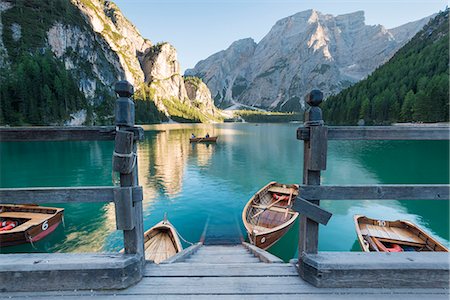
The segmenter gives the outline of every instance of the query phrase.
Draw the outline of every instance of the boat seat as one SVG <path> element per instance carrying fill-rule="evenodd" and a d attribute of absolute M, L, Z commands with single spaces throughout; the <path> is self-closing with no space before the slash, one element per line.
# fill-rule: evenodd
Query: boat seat
<path fill-rule="evenodd" d="M 285 194 L 289 195 L 291 191 L 291 188 L 286 187 L 286 188 L 274 186 L 271 187 L 267 190 L 272 193 L 278 193 Z M 298 191 L 296 190 L 294 190 L 293 195 L 297 196 L 298 195 Z"/>
<path fill-rule="evenodd" d="M 9 233 L 18 232 L 28 229 L 29 227 L 37 225 L 48 219 L 53 215 L 49 214 L 35 213 L 25 212 L 10 212 L 6 211 L 8 212 L 1 212 L 0 215 L 1 218 L 10 219 L 24 219 L 29 220 L 10 230 L 6 231 Z"/>
<path fill-rule="evenodd" d="M 268 206 L 256 205 L 252 205 L 253 208 L 263 209 L 267 210 L 271 210 L 272 211 L 285 213 L 287 208 L 283 208 L 275 206 L 273 206 L 269 208 L 266 207 Z M 292 211 L 288 211 L 289 214 L 296 214 L 297 212 Z"/>
<path fill-rule="evenodd" d="M 361 224 L 360 226 L 361 234 L 375 237 L 383 240 L 389 242 L 396 242 L 394 241 L 402 242 L 414 245 L 425 245 L 425 243 L 422 239 L 405 229 L 397 227 L 384 227 L 375 225 L 367 224 Z"/>

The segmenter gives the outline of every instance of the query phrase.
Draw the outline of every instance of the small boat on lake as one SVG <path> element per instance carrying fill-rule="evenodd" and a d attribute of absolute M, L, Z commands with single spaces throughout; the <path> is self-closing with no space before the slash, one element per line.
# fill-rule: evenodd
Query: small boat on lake
<path fill-rule="evenodd" d="M 27 243 L 33 243 L 42 239 L 55 230 L 62 221 L 64 209 L 62 208 L 46 207 L 34 205 L 16 205 L 0 204 L 0 247 L 10 246 Z"/>
<path fill-rule="evenodd" d="M 152 261 L 158 264 L 163 261 L 173 256 L 182 250 L 183 250 L 179 237 L 175 228 L 166 218 L 164 220 L 158 223 L 144 233 L 144 239 L 145 259 Z"/>
<path fill-rule="evenodd" d="M 358 240 L 363 251 L 366 252 L 392 252 L 415 251 L 421 252 L 426 251 L 448 252 L 448 249 L 430 235 L 411 222 L 402 220 L 391 221 L 372 219 L 362 215 L 355 215 L 354 219 Z"/>
<path fill-rule="evenodd" d="M 190 138 L 190 143 L 198 143 L 202 142 L 207 143 L 215 143 L 217 141 L 218 137 L 216 136 L 214 137 L 200 137 Z"/>
<path fill-rule="evenodd" d="M 291 209 L 293 203 L 298 194 L 298 185 L 288 185 L 275 182 L 271 182 L 258 191 L 247 203 L 242 213 L 243 222 L 247 232 L 250 243 L 263 249 L 267 249 L 280 239 L 291 227 L 294 223 L 299 214 Z"/>

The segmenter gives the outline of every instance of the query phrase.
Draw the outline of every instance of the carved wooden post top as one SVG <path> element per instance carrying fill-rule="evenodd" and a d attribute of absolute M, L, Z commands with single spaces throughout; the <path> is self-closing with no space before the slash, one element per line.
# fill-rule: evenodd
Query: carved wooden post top
<path fill-rule="evenodd" d="M 120 81 L 115 84 L 115 92 L 120 96 L 116 102 L 115 109 L 115 124 L 118 126 L 124 126 L 133 127 L 135 123 L 135 106 L 133 101 L 131 98 L 134 93 L 134 87 L 127 81 Z"/>
<path fill-rule="evenodd" d="M 310 105 L 310 107 L 305 113 L 305 120 L 304 125 L 305 127 L 314 126 L 322 126 L 324 123 L 322 115 L 322 111 L 320 107 L 318 106 L 322 103 L 323 99 L 323 93 L 319 90 L 312 90 L 306 97 L 306 103 Z"/>

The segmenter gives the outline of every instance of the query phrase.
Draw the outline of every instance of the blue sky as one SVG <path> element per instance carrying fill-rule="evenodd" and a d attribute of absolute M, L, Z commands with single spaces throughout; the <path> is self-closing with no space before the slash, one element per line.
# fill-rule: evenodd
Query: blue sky
<path fill-rule="evenodd" d="M 155 43 L 166 40 L 176 47 L 182 70 L 193 67 L 200 60 L 205 58 L 214 53 L 227 48 L 233 41 L 244 38 L 251 37 L 257 42 L 267 33 L 277 20 L 307 9 L 315 9 L 323 13 L 337 15 L 361 10 L 365 10 L 366 24 L 372 25 L 381 24 L 388 28 L 395 27 L 425 17 L 445 8 L 448 2 L 441 0 L 358 0 L 335 1 L 325 0 L 305 0 L 301 1 L 287 0 L 184 0 L 114 0 L 124 14 L 139 30 L 143 36 Z"/>

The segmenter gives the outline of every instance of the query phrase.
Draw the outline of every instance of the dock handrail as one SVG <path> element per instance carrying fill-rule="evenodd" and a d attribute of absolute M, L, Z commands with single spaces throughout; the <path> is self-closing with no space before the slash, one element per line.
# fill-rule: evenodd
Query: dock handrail
<path fill-rule="evenodd" d="M 124 231 L 124 248 L 126 254 L 137 254 L 142 257 L 142 263 L 144 263 L 143 248 L 142 188 L 138 182 L 138 173 L 136 151 L 136 142 L 143 139 L 143 129 L 134 125 L 134 104 L 131 98 L 134 92 L 133 86 L 126 81 L 116 82 L 115 91 L 119 97 L 116 103 L 115 116 L 115 126 L 91 126 L 65 127 L 59 126 L 37 127 L 0 127 L 0 142 L 59 141 L 78 141 L 115 140 L 115 148 L 113 160 L 113 170 L 120 173 L 120 186 L 58 187 L 0 188 L 0 203 L 16 204 L 33 203 L 63 203 L 86 202 L 115 202 L 116 228 Z M 128 157 L 127 152 L 132 152 L 134 157 Z"/>
<path fill-rule="evenodd" d="M 327 164 L 327 146 L 328 140 L 449 140 L 450 134 L 450 127 L 445 125 L 421 126 L 404 126 L 400 125 L 394 126 L 349 126 L 329 127 L 324 124 L 321 110 L 319 106 L 323 100 L 323 93 L 318 90 L 313 90 L 307 96 L 306 102 L 311 106 L 305 113 L 304 125 L 298 128 L 296 134 L 298 140 L 303 140 L 304 144 L 303 160 L 304 164 L 303 175 L 303 185 L 300 185 L 300 197 L 293 208 L 300 213 L 299 254 L 299 272 L 302 277 L 308 276 L 303 269 L 301 259 L 309 254 L 313 255 L 318 254 L 319 225 L 317 221 L 326 213 L 331 214 L 320 209 L 320 199 L 335 200 L 354 200 L 358 199 L 373 200 L 395 199 L 400 200 L 449 200 L 449 184 L 385 184 L 363 185 L 321 185 L 321 171 L 326 170 Z M 305 213 L 301 211 L 300 206 L 308 208 Z M 322 224 L 326 224 L 327 218 L 321 218 L 325 220 Z"/>

